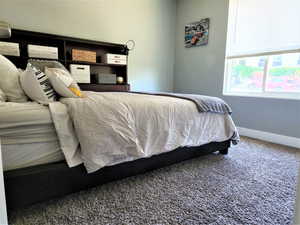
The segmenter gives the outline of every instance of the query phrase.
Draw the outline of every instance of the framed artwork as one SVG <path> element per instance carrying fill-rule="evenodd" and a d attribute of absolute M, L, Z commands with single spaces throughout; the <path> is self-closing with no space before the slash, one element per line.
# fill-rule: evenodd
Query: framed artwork
<path fill-rule="evenodd" d="M 200 21 L 187 24 L 186 26 L 185 24 L 185 47 L 188 48 L 192 47 L 205 45 L 208 44 L 209 26 L 209 18 L 204 18 L 206 19 L 201 19 Z"/>

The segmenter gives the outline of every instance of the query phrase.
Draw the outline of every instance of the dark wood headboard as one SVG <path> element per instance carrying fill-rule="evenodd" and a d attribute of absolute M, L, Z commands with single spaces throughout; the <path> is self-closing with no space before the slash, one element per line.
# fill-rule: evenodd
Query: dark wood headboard
<path fill-rule="evenodd" d="M 120 44 L 90 40 L 76 38 L 64 36 L 43 33 L 21 30 L 16 29 L 12 29 L 12 34 L 11 38 L 1 39 L 0 41 L 12 42 L 19 43 L 20 51 L 20 56 L 5 56 L 15 64 L 19 68 L 25 69 L 27 64 L 28 59 L 31 59 L 28 55 L 28 44 L 56 47 L 58 48 L 58 61 L 62 63 L 65 67 L 69 69 L 70 64 L 79 64 L 90 65 L 91 73 L 95 70 L 99 72 L 109 73 L 113 73 L 124 78 L 124 82 L 122 85 L 128 85 L 127 69 L 127 65 L 117 65 L 109 64 L 105 63 L 104 59 L 105 53 L 119 54 L 128 55 L 128 48 L 124 44 Z M 97 60 L 96 62 L 87 62 L 73 61 L 71 53 L 72 49 L 88 50 L 96 52 Z M 91 76 L 91 84 L 95 86 L 96 82 Z M 97 89 L 101 90 L 100 84 Z M 87 87 L 86 83 L 83 87 Z M 105 89 L 105 85 L 102 85 L 104 87 L 103 90 Z"/>

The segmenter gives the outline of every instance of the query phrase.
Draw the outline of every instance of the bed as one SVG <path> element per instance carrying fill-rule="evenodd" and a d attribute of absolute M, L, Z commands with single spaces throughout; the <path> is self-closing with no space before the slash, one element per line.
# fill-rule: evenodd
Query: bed
<path fill-rule="evenodd" d="M 212 152 L 227 154 L 231 143 L 238 142 L 238 134 L 229 112 L 221 113 L 199 112 L 197 104 L 186 99 L 169 96 L 157 96 L 144 93 L 100 92 L 85 92 L 87 98 L 62 98 L 58 101 L 45 106 L 33 102 L 19 103 L 4 102 L 0 106 L 0 133 L 4 165 L 4 173 L 7 207 L 12 208 L 22 207 L 38 202 L 61 196 L 112 181 L 141 173 Z M 59 48 L 59 61 L 67 67 L 70 63 L 69 53 L 73 47 L 80 44 L 83 49 L 97 48 L 97 54 L 103 54 L 107 51 L 122 54 L 129 54 L 124 45 L 109 43 L 104 43 L 25 31 L 13 30 L 12 41 L 21 43 L 21 57 L 10 57 L 15 65 L 24 69 L 29 58 L 26 49 L 27 44 L 53 45 Z M 97 67 L 110 67 L 115 72 L 124 76 L 127 82 L 127 66 L 113 66 L 100 63 L 93 63 Z M 107 86 L 103 85 L 103 90 L 107 91 Z"/>
<path fill-rule="evenodd" d="M 97 93 L 93 92 L 86 92 L 87 99 L 75 99 L 65 98 L 48 106 L 43 106 L 36 103 L 4 103 L 8 106 L 3 107 L 0 120 L 5 121 L 0 129 L 2 140 L 5 184 L 8 208 L 20 207 L 94 186 L 125 177 L 130 176 L 204 154 L 219 151 L 223 154 L 227 153 L 236 130 L 230 115 L 213 113 L 199 113 L 194 103 L 183 99 L 161 96 L 152 96 L 132 93 L 112 92 Z M 96 108 L 88 104 L 96 103 L 98 99 L 102 104 Z M 92 125 L 97 122 L 99 126 Z"/>

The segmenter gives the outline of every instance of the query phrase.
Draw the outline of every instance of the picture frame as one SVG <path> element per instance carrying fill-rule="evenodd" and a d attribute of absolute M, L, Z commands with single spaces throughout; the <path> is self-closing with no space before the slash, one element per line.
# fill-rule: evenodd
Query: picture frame
<path fill-rule="evenodd" d="M 209 34 L 209 27 L 210 19 L 208 18 L 204 18 L 206 19 L 202 19 L 199 21 L 190 23 L 186 25 L 185 26 L 185 47 L 188 48 L 206 45 L 208 44 Z"/>

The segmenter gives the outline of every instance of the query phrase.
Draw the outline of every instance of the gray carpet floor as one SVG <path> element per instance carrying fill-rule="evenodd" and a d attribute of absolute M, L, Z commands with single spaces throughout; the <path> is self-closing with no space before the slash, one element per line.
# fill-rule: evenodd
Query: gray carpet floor
<path fill-rule="evenodd" d="M 220 225 L 229 224 L 233 225 L 238 224 L 256 224 L 260 225 L 267 224 L 292 224 L 300 150 L 246 138 L 242 138 L 241 144 L 231 148 L 229 155 L 225 156 L 217 154 L 212 154 L 187 161 L 137 176 L 128 178 L 53 200 L 31 206 L 27 208 L 9 212 L 9 224 L 28 225 L 36 224 L 59 225 L 76 224 L 80 225 L 91 224 L 100 224 L 123 225 L 136 224 L 140 225 L 149 224 L 211 224 Z"/>

